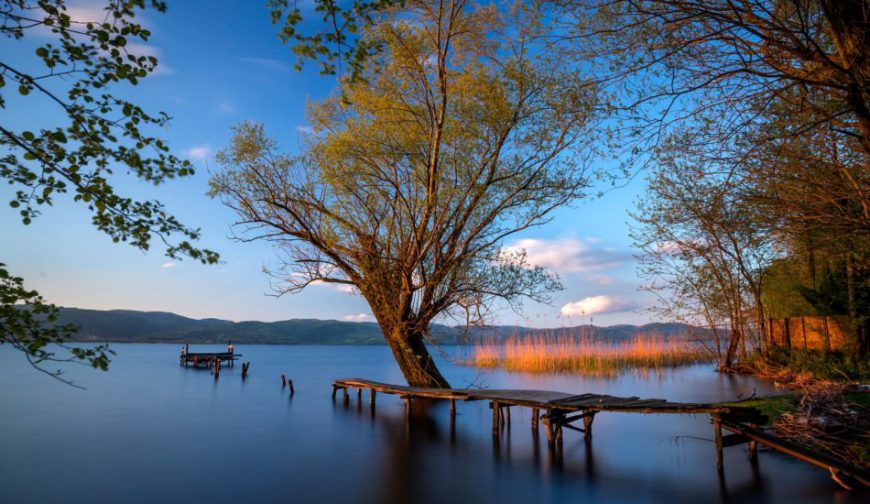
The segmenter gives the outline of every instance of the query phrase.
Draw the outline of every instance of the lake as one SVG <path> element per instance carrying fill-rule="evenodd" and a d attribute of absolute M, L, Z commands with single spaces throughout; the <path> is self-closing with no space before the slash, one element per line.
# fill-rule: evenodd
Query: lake
<path fill-rule="evenodd" d="M 215 381 L 208 371 L 178 366 L 179 345 L 114 344 L 117 353 L 107 374 L 78 367 L 67 374 L 87 390 L 74 389 L 32 370 L 19 352 L 0 346 L 0 502 L 279 502 L 632 502 L 859 502 L 861 497 L 839 489 L 822 469 L 760 449 L 757 471 L 748 462 L 744 446 L 725 448 L 725 479 L 717 477 L 710 421 L 706 415 L 653 415 L 602 413 L 596 417 L 592 443 L 587 448 L 580 433 L 566 431 L 562 459 L 551 457 L 543 431 L 537 439 L 532 434 L 529 409 L 515 408 L 510 429 L 495 442 L 491 434 L 491 413 L 485 402 L 457 403 L 456 429 L 451 433 L 447 403 L 417 413 L 408 429 L 401 399 L 379 393 L 375 415 L 371 415 L 367 392 L 359 405 L 354 391 L 349 406 L 330 399 L 333 378 L 360 377 L 394 383 L 404 383 L 387 347 L 261 346 L 235 345 L 251 365 L 248 379 L 241 381 L 241 365 L 224 369 Z M 456 365 L 461 348 L 442 347 L 441 370 L 454 387 L 528 388 L 704 402 L 772 392 L 772 386 L 749 377 L 715 374 L 709 366 L 686 367 L 662 373 L 630 374 L 613 380 L 560 375 L 521 375 Z M 295 396 L 280 386 L 281 373 L 295 381 Z M 199 344 L 191 352 L 223 349 Z"/>

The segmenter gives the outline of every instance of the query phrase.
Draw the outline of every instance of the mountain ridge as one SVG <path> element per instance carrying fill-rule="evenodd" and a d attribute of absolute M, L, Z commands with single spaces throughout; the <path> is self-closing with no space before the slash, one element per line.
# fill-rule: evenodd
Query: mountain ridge
<path fill-rule="evenodd" d="M 385 343 L 377 324 L 373 322 L 353 322 L 305 318 L 271 322 L 248 320 L 237 322 L 215 318 L 195 319 L 164 311 L 141 311 L 121 309 L 100 310 L 60 307 L 57 324 L 75 324 L 80 330 L 71 340 L 80 342 L 221 343 L 231 340 L 239 344 L 371 345 Z M 466 328 L 434 324 L 430 336 L 435 343 L 446 344 L 473 343 L 479 341 L 499 341 L 515 336 L 552 336 L 609 341 L 619 341 L 652 334 L 664 338 L 710 338 L 710 330 L 679 323 L 659 323 L 637 326 L 625 324 L 603 327 L 589 325 L 544 329 L 509 325 Z"/>

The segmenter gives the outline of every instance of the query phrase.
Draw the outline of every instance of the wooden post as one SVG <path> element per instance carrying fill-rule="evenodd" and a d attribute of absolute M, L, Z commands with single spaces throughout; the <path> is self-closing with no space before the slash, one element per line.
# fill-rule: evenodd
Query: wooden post
<path fill-rule="evenodd" d="M 242 364 L 242 379 L 246 379 L 248 372 L 250 364 L 250 362 L 247 362 Z"/>
<path fill-rule="evenodd" d="M 506 413 L 507 421 L 507 425 L 510 426 L 511 420 L 511 416 L 510 407 L 509 405 L 504 407 Z"/>
<path fill-rule="evenodd" d="M 451 425 L 455 423 L 455 418 L 456 414 L 455 407 L 455 399 L 451 398 L 449 402 L 450 410 L 450 417 Z"/>
<path fill-rule="evenodd" d="M 805 320 L 803 316 L 801 316 L 802 331 L 803 339 L 803 348 L 807 350 L 807 342 L 806 327 Z"/>
<path fill-rule="evenodd" d="M 333 389 L 331 397 L 334 401 L 335 400 L 338 388 L 338 386 L 334 384 L 333 385 Z"/>
<path fill-rule="evenodd" d="M 539 425 L 539 409 L 537 408 L 532 408 L 531 420 L 531 424 L 532 428 L 534 431 L 538 431 Z"/>
<path fill-rule="evenodd" d="M 718 418 L 714 418 L 713 420 L 716 456 L 716 463 L 717 471 L 723 472 L 723 444 L 721 426 L 721 422 Z"/>
<path fill-rule="evenodd" d="M 750 462 L 753 467 L 758 465 L 758 452 L 757 441 L 751 437 L 748 442 L 748 455 Z M 759 426 L 755 424 L 750 424 L 751 429 L 757 429 Z"/>
<path fill-rule="evenodd" d="M 410 419 L 412 408 L 412 402 L 411 404 L 412 399 L 410 397 L 406 397 L 404 398 L 405 402 L 405 409 L 406 417 L 409 421 Z"/>
<path fill-rule="evenodd" d="M 830 353 L 832 349 L 831 346 L 829 330 L 828 323 L 827 315 L 823 315 L 822 318 L 823 322 L 824 340 L 824 349 L 826 354 Z"/>
<path fill-rule="evenodd" d="M 344 404 L 348 404 L 349 402 L 349 395 L 347 386 L 342 388 L 343 394 L 343 400 Z"/>
<path fill-rule="evenodd" d="M 290 390 L 290 394 L 291 396 L 295 394 L 294 384 L 293 383 L 292 379 L 290 380 L 288 380 L 288 382 Z"/>
<path fill-rule="evenodd" d="M 549 416 L 545 416 L 541 419 L 545 427 L 545 432 L 548 442 L 548 446 L 552 448 L 554 445 L 554 434 L 553 429 L 552 422 Z"/>
<path fill-rule="evenodd" d="M 493 416 L 492 421 L 492 435 L 497 437 L 499 435 L 500 423 L 500 410 L 499 403 L 495 401 L 491 401 L 491 407 Z"/>
<path fill-rule="evenodd" d="M 362 390 L 362 388 L 358 388 L 358 402 L 362 403 L 361 402 Z"/>
<path fill-rule="evenodd" d="M 370 389 L 370 404 L 372 412 L 374 412 L 376 403 L 376 392 L 374 388 Z"/>
<path fill-rule="evenodd" d="M 286 387 L 286 378 L 284 374 L 281 375 L 281 380 L 282 388 Z"/>
<path fill-rule="evenodd" d="M 592 425 L 596 412 L 586 411 L 587 416 L 583 417 L 584 427 L 584 440 L 590 440 L 592 436 Z"/>

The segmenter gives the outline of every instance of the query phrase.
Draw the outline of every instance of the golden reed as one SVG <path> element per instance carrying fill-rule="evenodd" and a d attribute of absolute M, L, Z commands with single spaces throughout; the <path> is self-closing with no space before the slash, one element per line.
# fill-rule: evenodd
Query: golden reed
<path fill-rule="evenodd" d="M 543 335 L 525 336 L 513 336 L 502 342 L 487 341 L 475 344 L 470 357 L 464 364 L 485 368 L 500 368 L 510 371 L 534 373 L 573 373 L 592 376 L 614 376 L 633 369 L 655 370 L 684 365 L 708 362 L 713 360 L 703 346 L 687 337 L 665 338 L 658 334 L 638 334 L 630 340 L 621 342 L 607 342 L 551 333 Z"/>

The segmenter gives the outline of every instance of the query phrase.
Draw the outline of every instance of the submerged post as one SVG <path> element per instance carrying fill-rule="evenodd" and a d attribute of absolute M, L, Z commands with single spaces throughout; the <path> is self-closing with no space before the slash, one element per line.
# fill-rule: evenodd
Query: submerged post
<path fill-rule="evenodd" d="M 721 422 L 719 418 L 714 418 L 713 421 L 716 456 L 716 463 L 717 471 L 722 472 L 723 470 L 723 443 L 721 427 Z"/>
<path fill-rule="evenodd" d="M 586 414 L 583 418 L 584 426 L 584 439 L 589 441 L 592 437 L 592 426 L 596 412 L 587 410 Z"/>

